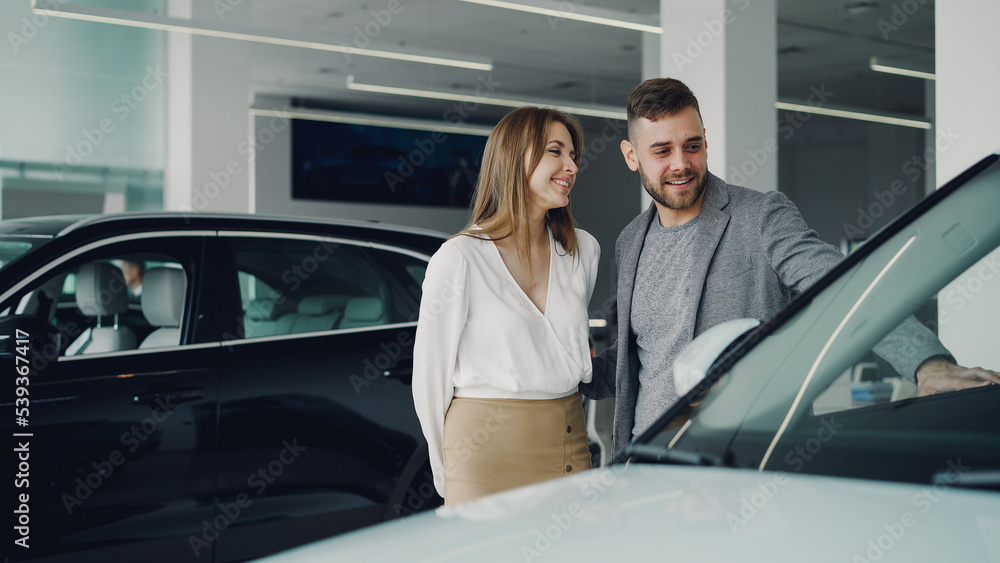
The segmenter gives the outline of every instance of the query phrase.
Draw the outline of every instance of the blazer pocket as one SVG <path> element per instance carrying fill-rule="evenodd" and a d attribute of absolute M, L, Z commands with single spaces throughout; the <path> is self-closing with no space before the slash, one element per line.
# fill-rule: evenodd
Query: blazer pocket
<path fill-rule="evenodd" d="M 731 255 L 727 256 L 717 256 L 709 270 L 707 282 L 722 283 L 735 278 L 742 276 L 753 269 L 753 261 L 749 255 Z"/>

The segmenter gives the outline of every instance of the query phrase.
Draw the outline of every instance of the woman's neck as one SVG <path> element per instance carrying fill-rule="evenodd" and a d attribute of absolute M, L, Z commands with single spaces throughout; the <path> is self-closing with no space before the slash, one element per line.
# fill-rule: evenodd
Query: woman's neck
<path fill-rule="evenodd" d="M 539 213 L 533 212 L 529 212 L 527 224 L 529 239 L 529 245 L 534 248 L 539 248 L 548 245 L 548 235 L 545 217 L 545 212 Z"/>

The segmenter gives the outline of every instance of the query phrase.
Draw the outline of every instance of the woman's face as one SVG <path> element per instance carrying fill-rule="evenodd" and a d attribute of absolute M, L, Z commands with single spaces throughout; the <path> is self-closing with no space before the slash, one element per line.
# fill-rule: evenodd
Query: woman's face
<path fill-rule="evenodd" d="M 529 201 L 534 209 L 540 209 L 544 212 L 552 209 L 564 207 L 569 204 L 569 193 L 574 183 L 578 168 L 574 160 L 576 150 L 567 127 L 561 122 L 554 121 L 549 125 L 544 153 L 535 169 L 529 173 Z M 532 154 L 530 148 L 525 155 L 525 170 L 529 167 Z"/>

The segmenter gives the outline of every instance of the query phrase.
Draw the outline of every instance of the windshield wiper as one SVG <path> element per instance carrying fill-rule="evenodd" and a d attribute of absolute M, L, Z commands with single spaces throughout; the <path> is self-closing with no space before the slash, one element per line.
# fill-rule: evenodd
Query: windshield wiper
<path fill-rule="evenodd" d="M 631 460 L 653 463 L 673 465 L 709 466 L 724 466 L 725 464 L 722 458 L 716 456 L 694 452 L 667 448 L 648 444 L 635 443 L 628 446 L 621 457 L 625 460 Z"/>
<path fill-rule="evenodd" d="M 932 483 L 936 485 L 941 485 L 984 490 L 1000 491 L 1000 470 L 996 469 L 986 469 L 984 470 L 971 470 L 963 472 L 957 474 L 953 471 L 941 472 L 937 473 L 932 476 Z"/>

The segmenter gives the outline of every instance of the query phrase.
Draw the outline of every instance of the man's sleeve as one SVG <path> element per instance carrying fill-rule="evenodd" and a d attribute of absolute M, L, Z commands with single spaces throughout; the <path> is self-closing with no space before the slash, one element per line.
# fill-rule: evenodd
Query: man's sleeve
<path fill-rule="evenodd" d="M 799 295 L 839 263 L 844 258 L 839 249 L 821 240 L 816 232 L 808 227 L 795 206 L 785 195 L 779 192 L 769 192 L 765 197 L 765 208 L 761 216 L 760 231 L 762 250 L 767 258 L 770 266 L 793 297 Z"/>
<path fill-rule="evenodd" d="M 922 363 L 934 356 L 944 356 L 954 364 L 954 358 L 932 331 L 920 323 L 913 315 L 909 315 L 872 348 L 873 352 L 891 364 L 896 371 L 908 380 L 916 383 L 916 372 Z"/>
<path fill-rule="evenodd" d="M 795 206 L 783 194 L 773 192 L 768 194 L 768 206 L 762 215 L 761 230 L 761 240 L 772 267 L 793 297 L 800 294 L 835 266 L 843 257 L 838 249 L 820 240 L 816 232 L 808 228 Z M 927 359 L 936 356 L 952 356 L 931 330 L 910 315 L 873 347 L 872 351 L 890 363 L 896 371 L 913 382 L 917 368 Z"/>
<path fill-rule="evenodd" d="M 617 340 L 614 345 L 606 349 L 592 359 L 593 375 L 590 383 L 581 383 L 579 387 L 581 393 L 588 398 L 597 400 L 615 396 L 616 382 L 617 348 L 618 343 Z"/>

